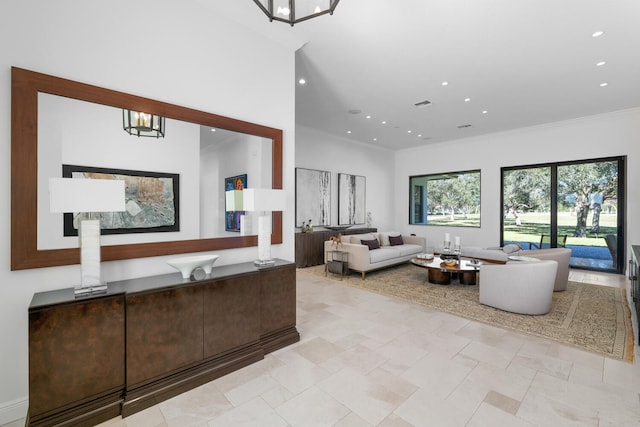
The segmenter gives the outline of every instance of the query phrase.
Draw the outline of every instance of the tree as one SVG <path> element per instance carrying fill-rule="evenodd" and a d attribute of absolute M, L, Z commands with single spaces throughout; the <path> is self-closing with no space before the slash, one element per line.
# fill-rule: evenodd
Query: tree
<path fill-rule="evenodd" d="M 563 166 L 558 168 L 558 186 L 559 200 L 568 205 L 575 204 L 576 214 L 576 226 L 574 232 L 574 237 L 586 237 L 587 219 L 592 204 L 596 197 L 600 199 L 599 203 L 600 207 L 606 200 L 613 200 L 617 198 L 618 176 L 617 162 L 596 162 Z"/>
<path fill-rule="evenodd" d="M 428 182 L 429 203 L 435 206 L 442 206 L 443 212 L 448 212 L 451 220 L 455 220 L 455 212 L 461 212 L 465 217 L 468 212 L 474 212 L 478 209 L 480 200 L 480 173 L 465 173 L 457 176 L 443 179 L 435 179 Z"/>
<path fill-rule="evenodd" d="M 505 218 L 512 213 L 516 220 L 516 225 L 521 225 L 519 216 L 522 211 L 529 210 L 539 212 L 548 212 L 550 208 L 549 203 L 550 179 L 550 170 L 547 166 L 540 168 L 536 168 L 518 169 L 507 171 L 503 174 L 504 183 L 503 187 L 504 217 Z"/>

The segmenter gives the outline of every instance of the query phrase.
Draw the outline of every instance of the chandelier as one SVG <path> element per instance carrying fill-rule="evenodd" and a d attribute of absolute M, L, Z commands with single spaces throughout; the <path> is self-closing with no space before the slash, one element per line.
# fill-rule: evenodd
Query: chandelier
<path fill-rule="evenodd" d="M 331 16 L 340 0 L 253 0 L 269 18 L 271 22 L 274 20 L 288 23 L 292 26 L 299 22 L 329 13 Z"/>
<path fill-rule="evenodd" d="M 123 109 L 123 127 L 125 131 L 131 135 L 147 137 L 152 137 L 159 138 L 165 136 L 165 119 L 164 117 L 148 113 Z"/>

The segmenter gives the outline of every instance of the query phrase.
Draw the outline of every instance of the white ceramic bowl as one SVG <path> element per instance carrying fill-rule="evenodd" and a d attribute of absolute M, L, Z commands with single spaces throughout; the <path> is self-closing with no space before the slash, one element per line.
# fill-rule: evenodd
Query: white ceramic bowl
<path fill-rule="evenodd" d="M 214 262 L 219 258 L 219 255 L 197 255 L 195 256 L 184 257 L 167 260 L 167 264 L 175 268 L 181 272 L 183 278 L 186 279 L 190 278 L 194 270 L 201 267 L 207 275 L 211 273 Z"/>

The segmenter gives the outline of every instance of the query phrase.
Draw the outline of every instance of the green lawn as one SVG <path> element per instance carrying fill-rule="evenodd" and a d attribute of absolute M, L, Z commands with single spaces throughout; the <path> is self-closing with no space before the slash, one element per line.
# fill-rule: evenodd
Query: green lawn
<path fill-rule="evenodd" d="M 558 235 L 568 235 L 567 244 L 573 245 L 596 246 L 606 246 L 604 239 L 605 234 L 617 234 L 616 230 L 617 218 L 616 214 L 600 214 L 600 227 L 601 231 L 597 235 L 590 233 L 591 221 L 591 215 L 587 223 L 587 238 L 581 238 L 573 237 L 576 223 L 576 216 L 569 213 L 560 213 L 558 216 Z M 506 241 L 539 242 L 541 234 L 549 234 L 549 226 L 550 218 L 549 214 L 539 213 L 526 213 L 520 215 L 521 225 L 517 226 L 512 215 L 504 220 L 504 238 Z"/>

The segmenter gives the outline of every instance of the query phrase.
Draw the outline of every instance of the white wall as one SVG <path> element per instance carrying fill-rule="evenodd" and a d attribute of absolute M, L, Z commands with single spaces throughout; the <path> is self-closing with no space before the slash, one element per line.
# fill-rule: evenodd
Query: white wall
<path fill-rule="evenodd" d="M 501 207 L 500 202 L 500 167 L 627 155 L 627 245 L 640 242 L 640 227 L 638 215 L 640 206 L 640 195 L 634 189 L 634 184 L 640 182 L 640 108 L 624 111 L 543 125 L 431 145 L 397 152 L 395 158 L 396 163 L 395 186 L 396 223 L 403 225 L 403 229 L 426 237 L 430 245 L 439 246 L 446 231 L 456 236 L 461 236 L 462 244 L 472 246 L 498 246 L 499 240 Z M 481 168 L 481 228 L 426 226 L 408 226 L 408 184 L 409 176 L 422 174 L 468 170 Z"/>
<path fill-rule="evenodd" d="M 284 244 L 274 246 L 272 255 L 293 261 L 294 181 L 294 53 L 292 47 L 283 47 L 238 25 L 222 19 L 195 1 L 145 0 L 136 1 L 116 0 L 100 4 L 79 0 L 40 1 L 34 0 L 5 0 L 0 3 L 0 167 L 0 219 L 0 377 L 0 425 L 26 414 L 28 389 L 27 309 L 34 292 L 73 286 L 79 279 L 79 266 L 71 266 L 10 272 L 10 67 L 15 66 L 261 124 L 284 130 L 284 183 L 289 208 L 284 212 Z M 103 263 L 103 278 L 109 281 L 174 271 L 160 257 L 136 260 Z M 218 252 L 220 265 L 255 259 L 257 248 Z"/>
<path fill-rule="evenodd" d="M 338 225 L 338 173 L 366 176 L 366 211 L 372 211 L 372 225 L 380 231 L 389 230 L 397 230 L 397 224 L 395 220 L 395 208 L 392 195 L 394 190 L 393 180 L 395 175 L 394 154 L 388 150 L 356 143 L 348 139 L 326 134 L 303 126 L 296 126 L 296 167 L 327 171 L 331 172 L 331 225 Z"/>

